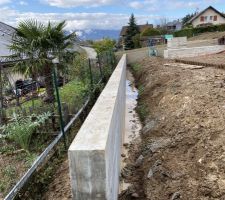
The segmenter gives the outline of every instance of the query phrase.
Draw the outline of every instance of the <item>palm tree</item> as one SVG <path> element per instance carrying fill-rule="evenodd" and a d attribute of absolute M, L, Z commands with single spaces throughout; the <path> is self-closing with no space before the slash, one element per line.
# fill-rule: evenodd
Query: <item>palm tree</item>
<path fill-rule="evenodd" d="M 59 56 L 59 60 L 63 58 L 68 52 L 68 48 L 73 45 L 75 38 L 75 33 L 70 34 L 66 35 L 63 29 L 65 28 L 66 23 L 63 21 L 59 23 L 53 24 L 49 22 L 47 25 L 45 25 L 35 20 L 27 20 L 20 23 L 17 29 L 16 33 L 13 38 L 12 43 L 9 48 L 14 53 L 10 57 L 17 60 L 14 70 L 25 75 L 26 76 L 30 76 L 34 79 L 41 75 L 45 77 L 46 96 L 45 101 L 50 102 L 54 101 L 54 95 L 53 82 L 51 77 L 53 66 L 52 59 Z"/>

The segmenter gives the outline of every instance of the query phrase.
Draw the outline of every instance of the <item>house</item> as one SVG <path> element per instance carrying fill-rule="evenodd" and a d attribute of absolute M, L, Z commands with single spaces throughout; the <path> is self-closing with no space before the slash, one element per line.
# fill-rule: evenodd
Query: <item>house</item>
<path fill-rule="evenodd" d="M 165 26 L 167 31 L 170 32 L 178 31 L 182 29 L 182 22 L 179 21 L 179 20 L 175 20 L 172 22 L 168 22 Z"/>
<path fill-rule="evenodd" d="M 8 46 L 11 42 L 13 34 L 15 33 L 16 29 L 2 22 L 0 22 L 0 47 L 1 47 L 0 49 L 0 62 L 3 62 L 4 60 L 5 59 L 1 57 L 2 56 L 7 56 L 11 55 L 10 50 L 9 52 Z"/>
<path fill-rule="evenodd" d="M 124 42 L 128 27 L 129 26 L 123 26 L 120 33 L 119 44 L 120 47 L 122 45 L 124 48 Z M 140 33 L 144 31 L 145 29 L 149 28 L 153 28 L 153 24 L 148 24 L 148 23 L 144 25 L 137 25 L 139 29 Z"/>
<path fill-rule="evenodd" d="M 217 10 L 211 6 L 209 6 L 209 7 L 202 11 L 203 12 L 198 13 L 191 19 L 186 23 L 188 24 L 192 24 L 194 28 L 195 27 L 198 27 L 212 25 L 216 25 L 225 24 L 225 15 Z"/>
<path fill-rule="evenodd" d="M 6 24 L 2 22 L 0 22 L 0 67 L 3 67 L 4 71 L 3 71 L 4 73 L 7 77 L 11 85 L 14 86 L 16 80 L 22 79 L 26 78 L 22 75 L 14 72 L 12 72 L 11 63 L 13 63 L 4 57 L 9 56 L 12 54 L 8 47 L 11 43 L 14 32 L 15 34 L 16 29 L 11 26 Z"/>

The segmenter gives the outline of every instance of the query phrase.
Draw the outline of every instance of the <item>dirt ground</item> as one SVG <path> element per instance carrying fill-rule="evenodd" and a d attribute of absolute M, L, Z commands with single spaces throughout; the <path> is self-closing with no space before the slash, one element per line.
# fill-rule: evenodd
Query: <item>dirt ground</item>
<path fill-rule="evenodd" d="M 192 41 L 195 40 L 204 40 L 213 39 L 222 38 L 220 37 L 225 36 L 225 32 L 206 32 L 208 33 L 203 33 L 199 35 L 189 38 L 188 40 Z"/>
<path fill-rule="evenodd" d="M 70 184 L 69 169 L 68 159 L 65 159 L 61 165 L 60 165 L 53 178 L 53 180 L 46 189 L 46 191 L 42 199 L 45 200 L 68 200 L 72 199 L 72 192 Z"/>
<path fill-rule="evenodd" d="M 189 58 L 182 58 L 182 60 L 193 61 L 203 63 L 215 64 L 220 65 L 225 65 L 225 52 L 223 52 L 219 53 L 210 55 L 201 56 Z"/>
<path fill-rule="evenodd" d="M 127 165 L 122 171 L 122 177 L 124 181 L 132 185 L 120 194 L 120 199 L 172 200 L 178 199 L 189 200 L 225 200 L 225 111 L 225 70 L 210 67 L 198 69 L 186 66 L 165 65 L 168 61 L 158 58 L 148 58 L 139 64 L 139 70 L 135 74 L 139 89 L 140 95 L 138 110 L 143 120 L 143 128 L 141 134 L 141 142 L 134 142 L 128 147 L 129 151 L 129 158 L 126 159 Z"/>

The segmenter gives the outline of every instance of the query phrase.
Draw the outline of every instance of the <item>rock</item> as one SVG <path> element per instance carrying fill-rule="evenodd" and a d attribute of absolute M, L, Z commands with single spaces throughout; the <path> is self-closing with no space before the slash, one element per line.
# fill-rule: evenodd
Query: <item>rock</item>
<path fill-rule="evenodd" d="M 143 162 L 144 160 L 144 156 L 142 155 L 140 155 L 136 161 L 135 164 L 136 167 L 140 166 Z"/>
<path fill-rule="evenodd" d="M 128 147 L 130 145 L 128 143 L 124 143 L 123 145 L 124 147 Z"/>
<path fill-rule="evenodd" d="M 171 144 L 171 139 L 167 138 L 162 138 L 164 137 L 160 138 L 157 140 L 156 140 L 149 145 L 148 144 L 148 149 L 150 149 L 152 153 L 154 153 L 158 151 L 158 150 L 167 146 Z"/>
<path fill-rule="evenodd" d="M 162 164 L 161 160 L 157 160 L 149 170 L 147 177 L 149 179 L 153 177 L 154 173 L 155 173 L 161 169 L 161 164 Z"/>
<path fill-rule="evenodd" d="M 150 131 L 155 127 L 156 123 L 154 120 L 152 120 L 147 123 L 146 124 L 143 128 L 142 133 L 145 134 L 149 132 Z"/>
<path fill-rule="evenodd" d="M 125 154 L 121 154 L 121 157 L 126 157 L 126 155 Z"/>
<path fill-rule="evenodd" d="M 148 173 L 147 177 L 149 180 L 152 176 L 153 178 L 154 173 L 153 175 L 153 170 L 151 168 Z"/>
<path fill-rule="evenodd" d="M 138 198 L 139 198 L 139 195 L 137 193 L 133 193 L 131 196 L 131 197 Z"/>
<path fill-rule="evenodd" d="M 172 195 L 171 200 L 175 200 L 180 199 L 181 195 L 180 196 L 180 192 L 176 192 Z"/>

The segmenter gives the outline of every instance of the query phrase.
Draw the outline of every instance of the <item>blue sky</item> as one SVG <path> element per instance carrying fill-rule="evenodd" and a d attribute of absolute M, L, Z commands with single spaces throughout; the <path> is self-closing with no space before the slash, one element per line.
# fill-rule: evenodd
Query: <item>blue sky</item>
<path fill-rule="evenodd" d="M 120 29 L 122 26 L 127 24 L 130 14 L 133 12 L 137 20 L 138 24 L 143 24 L 147 22 L 157 24 L 163 19 L 167 19 L 169 21 L 183 17 L 188 13 L 192 13 L 199 9 L 199 11 L 211 5 L 220 11 L 225 13 L 225 0 L 151 0 L 0 0 L 0 21 L 7 23 L 11 25 L 15 26 L 22 20 L 33 18 L 43 22 L 54 21 L 67 20 L 67 29 L 70 30 L 109 29 Z"/>

